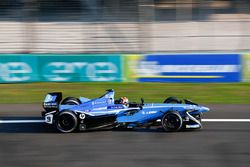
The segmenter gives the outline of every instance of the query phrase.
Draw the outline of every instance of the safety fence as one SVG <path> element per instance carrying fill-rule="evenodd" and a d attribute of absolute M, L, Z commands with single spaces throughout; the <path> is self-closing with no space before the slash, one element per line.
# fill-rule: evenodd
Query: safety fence
<path fill-rule="evenodd" d="M 250 34 L 250 4 L 248 0 L 0 0 L 0 53 L 52 53 L 56 54 L 99 53 L 151 53 L 160 52 L 167 53 L 208 52 L 219 53 L 226 52 L 232 53 L 245 52 L 249 52 Z"/>

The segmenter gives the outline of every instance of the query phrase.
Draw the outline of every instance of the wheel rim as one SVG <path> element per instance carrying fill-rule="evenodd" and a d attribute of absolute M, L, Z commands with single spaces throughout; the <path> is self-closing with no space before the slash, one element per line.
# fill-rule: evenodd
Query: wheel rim
<path fill-rule="evenodd" d="M 69 132 L 74 130 L 76 126 L 75 118 L 72 115 L 68 114 L 61 114 L 63 115 L 59 116 L 58 121 L 58 126 L 59 130 L 61 130 L 63 132 Z"/>
<path fill-rule="evenodd" d="M 164 129 L 172 130 L 176 130 L 180 129 L 181 125 L 182 125 L 182 121 L 178 115 L 174 114 L 168 114 L 164 117 L 163 121 L 163 125 Z"/>

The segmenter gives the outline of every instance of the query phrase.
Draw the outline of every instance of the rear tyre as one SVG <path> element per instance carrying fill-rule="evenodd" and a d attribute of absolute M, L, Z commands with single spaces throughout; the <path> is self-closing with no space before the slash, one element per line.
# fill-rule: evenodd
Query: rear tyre
<path fill-rule="evenodd" d="M 170 113 L 166 113 L 163 117 L 161 121 L 163 129 L 166 131 L 173 132 L 179 131 L 182 128 L 183 120 L 179 113 L 177 112 L 168 112 Z"/>
<path fill-rule="evenodd" d="M 163 103 L 168 103 L 177 104 L 181 103 L 181 100 L 177 99 L 179 98 L 173 97 L 167 97 L 169 98 L 165 99 Z"/>
<path fill-rule="evenodd" d="M 56 120 L 56 126 L 58 130 L 64 133 L 68 133 L 72 132 L 77 128 L 78 122 L 77 116 L 72 112 L 70 111 L 63 111 L 59 113 Z"/>
<path fill-rule="evenodd" d="M 68 97 L 64 99 L 61 104 L 64 105 L 77 105 L 81 104 L 81 102 L 78 98 L 72 97 Z"/>

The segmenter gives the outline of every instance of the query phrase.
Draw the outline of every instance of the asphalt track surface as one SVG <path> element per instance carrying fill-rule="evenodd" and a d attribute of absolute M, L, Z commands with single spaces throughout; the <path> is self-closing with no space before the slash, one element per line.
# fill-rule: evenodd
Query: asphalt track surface
<path fill-rule="evenodd" d="M 244 122 L 239 123 L 217 122 L 204 122 L 201 130 L 172 133 L 168 133 L 164 132 L 160 129 L 140 129 L 132 131 L 107 130 L 65 134 L 59 133 L 47 125 L 39 123 L 17 124 L 0 124 L 0 167 L 30 167 L 50 166 L 57 167 L 107 167 L 128 167 L 132 166 L 141 167 L 161 167 L 184 167 L 192 167 L 196 166 L 201 167 L 249 167 L 250 161 L 250 123 Z M 250 105 L 207 105 L 212 111 L 204 115 L 205 119 L 219 118 L 242 119 L 250 119 Z M 0 105 L 0 120 L 7 119 L 39 119 L 41 109 L 40 105 Z"/>

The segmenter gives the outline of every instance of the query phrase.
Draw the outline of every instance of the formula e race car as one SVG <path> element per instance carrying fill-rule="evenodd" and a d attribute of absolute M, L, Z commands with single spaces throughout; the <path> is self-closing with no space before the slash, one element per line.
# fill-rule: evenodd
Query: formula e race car
<path fill-rule="evenodd" d="M 166 131 L 178 131 L 184 129 L 198 129 L 202 127 L 201 120 L 202 113 L 210 110 L 207 107 L 201 106 L 188 100 L 184 99 L 184 102 L 176 98 L 172 97 L 167 98 L 163 103 L 150 103 L 144 104 L 144 100 L 142 98 L 140 103 L 135 103 L 121 104 L 114 99 L 114 90 L 110 89 L 102 96 L 98 98 L 90 99 L 82 97 L 78 98 L 72 97 L 68 97 L 62 100 L 62 93 L 60 92 L 48 93 L 45 98 L 43 105 L 44 111 L 42 113 L 46 123 L 54 125 L 60 131 L 66 133 L 78 130 L 83 131 L 110 127 L 113 128 L 128 128 L 145 127 L 149 128 L 152 126 L 161 126 Z"/>

